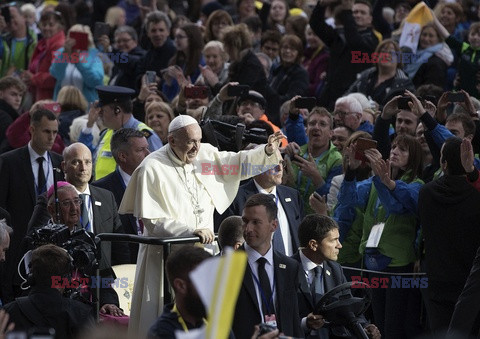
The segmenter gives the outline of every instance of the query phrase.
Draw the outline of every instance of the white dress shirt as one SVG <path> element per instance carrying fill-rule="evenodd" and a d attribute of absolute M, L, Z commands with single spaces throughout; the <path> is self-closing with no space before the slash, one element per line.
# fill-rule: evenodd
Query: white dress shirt
<path fill-rule="evenodd" d="M 131 178 L 131 175 L 130 175 L 125 172 L 119 167 L 117 168 L 123 181 L 125 185 L 125 187 L 127 187 L 129 182 Z"/>
<path fill-rule="evenodd" d="M 320 266 L 323 271 L 323 263 L 319 265 L 318 265 L 312 261 L 303 254 L 302 250 L 300 250 L 299 253 L 301 259 L 302 269 L 304 272 L 307 282 L 309 286 L 309 288 L 313 282 L 314 284 L 314 275 L 315 277 L 314 271 L 313 271 L 315 267 Z M 304 331 L 309 331 L 308 327 L 307 326 L 306 317 L 304 317 L 301 321 L 301 326 Z M 312 330 L 312 334 L 317 332 Z"/>
<path fill-rule="evenodd" d="M 86 203 L 89 219 L 90 227 L 90 231 L 95 234 L 94 228 L 93 215 L 93 211 L 91 193 L 89 187 L 89 185 L 87 185 L 87 187 L 84 192 L 80 192 L 77 188 L 75 188 L 76 192 L 80 195 L 80 194 L 84 194 L 86 195 L 85 200 L 85 205 Z M 81 211 L 83 207 L 84 206 L 81 206 Z"/>
<path fill-rule="evenodd" d="M 259 185 L 254 178 L 254 183 L 259 193 L 275 195 L 275 201 L 277 205 L 278 210 L 277 217 L 282 237 L 286 255 L 289 256 L 293 255 L 292 240 L 290 232 L 290 229 L 287 217 L 285 211 L 279 198 L 276 190 L 276 186 L 274 186 L 272 191 L 268 192 Z"/>
<path fill-rule="evenodd" d="M 37 154 L 31 145 L 31 140 L 28 144 L 28 148 L 32 170 L 34 176 L 35 194 L 37 194 L 38 178 L 38 173 L 39 165 L 36 158 L 43 157 L 44 159 L 43 164 L 43 170 L 46 177 L 46 192 L 52 186 L 54 181 L 53 178 L 53 167 L 51 159 L 49 154 L 47 151 L 42 154 Z"/>
<path fill-rule="evenodd" d="M 258 280 L 258 265 L 257 260 L 262 257 L 262 255 L 245 243 L 244 247 L 248 257 L 248 263 L 250 267 L 252 272 L 257 278 L 252 277 L 254 284 L 261 316 L 263 322 L 265 319 L 262 309 L 262 298 L 259 287 L 259 283 L 256 282 L 256 279 Z M 274 279 L 274 271 L 273 252 L 271 245 L 267 253 L 263 257 L 268 261 L 265 265 L 265 270 L 268 276 L 271 285 L 272 295 L 273 299 L 269 307 L 270 312 L 275 313 L 276 293 Z"/>

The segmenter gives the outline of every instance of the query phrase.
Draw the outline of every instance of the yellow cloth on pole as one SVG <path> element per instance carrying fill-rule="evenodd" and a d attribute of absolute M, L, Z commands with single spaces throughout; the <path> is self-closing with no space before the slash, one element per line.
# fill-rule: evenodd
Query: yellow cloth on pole
<path fill-rule="evenodd" d="M 405 19 L 403 26 L 401 35 L 400 40 L 400 47 L 407 47 L 411 49 L 412 53 L 416 53 L 418 47 L 418 43 L 422 27 L 428 23 L 433 21 L 433 17 L 430 8 L 422 1 L 413 8 Z"/>
<path fill-rule="evenodd" d="M 234 251 L 230 249 L 223 256 L 210 258 L 202 262 L 195 270 L 190 273 L 190 277 L 207 311 L 207 320 L 204 325 L 200 328 L 186 332 L 180 331 L 176 331 L 176 339 L 227 339 L 230 334 L 238 296 L 243 280 L 245 270 L 247 263 L 247 254 L 243 251 Z"/>

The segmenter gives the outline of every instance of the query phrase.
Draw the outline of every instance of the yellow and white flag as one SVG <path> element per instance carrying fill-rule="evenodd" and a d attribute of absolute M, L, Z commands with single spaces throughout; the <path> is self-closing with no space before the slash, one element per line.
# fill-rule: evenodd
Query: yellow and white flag
<path fill-rule="evenodd" d="M 192 330 L 187 333 L 183 332 L 176 332 L 176 339 L 227 339 L 230 333 L 235 310 L 236 303 L 242 282 L 247 262 L 247 254 L 243 251 L 239 251 L 227 250 L 224 256 L 210 258 L 204 261 L 190 273 L 190 277 L 198 293 L 204 304 L 207 311 L 207 318 L 206 325 L 196 330 Z"/>
<path fill-rule="evenodd" d="M 405 19 L 403 26 L 401 35 L 399 43 L 401 47 L 407 47 L 411 49 L 412 53 L 416 53 L 422 27 L 428 23 L 433 21 L 433 16 L 432 16 L 430 8 L 422 1 L 413 8 Z"/>

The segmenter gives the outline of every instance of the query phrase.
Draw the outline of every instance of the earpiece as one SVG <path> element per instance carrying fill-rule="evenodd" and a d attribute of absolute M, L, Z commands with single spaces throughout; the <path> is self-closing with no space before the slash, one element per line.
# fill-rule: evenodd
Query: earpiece
<path fill-rule="evenodd" d="M 120 108 L 119 107 L 115 107 L 114 111 L 115 115 L 121 114 L 120 113 Z"/>

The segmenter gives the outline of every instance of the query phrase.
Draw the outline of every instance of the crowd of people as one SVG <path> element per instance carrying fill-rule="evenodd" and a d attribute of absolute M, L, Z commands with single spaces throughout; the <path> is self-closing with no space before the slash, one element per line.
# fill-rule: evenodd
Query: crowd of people
<path fill-rule="evenodd" d="M 71 1 L 46 0 L 33 3 L 11 2 L 0 7 L 0 304 L 20 331 L 35 327 L 54 327 L 58 337 L 72 337 L 93 323 L 88 306 L 97 304 L 102 320 L 128 323 L 128 336 L 174 338 L 174 332 L 202 327 L 207 313 L 188 275 L 202 261 L 231 247 L 246 252 L 248 259 L 229 337 L 257 338 L 261 322 L 279 329 L 259 337 L 271 339 L 280 335 L 311 338 L 353 337 L 353 330 L 342 324 L 331 323 L 316 311 L 319 298 L 340 284 L 362 277 L 366 282 L 386 281 L 386 288 L 372 288 L 372 306 L 358 320 L 369 338 L 414 338 L 424 335 L 478 336 L 480 328 L 480 311 L 469 298 L 476 298 L 480 240 L 480 158 L 480 55 L 480 3 L 476 1 L 305 0 Z M 73 237 L 83 230 L 89 234 L 112 233 L 156 237 L 197 236 L 204 249 L 181 247 L 165 261 L 161 246 L 105 241 L 96 262 L 102 280 L 115 279 L 114 265 L 137 264 L 129 318 L 120 307 L 118 295 L 107 283 L 96 296 L 91 280 L 82 287 L 82 303 L 63 297 L 47 277 L 60 276 L 77 282 L 90 276 L 54 246 L 32 246 L 32 241 L 45 226 L 56 230 L 61 223 Z M 175 294 L 175 304 L 164 304 L 164 284 L 166 280 Z M 0 310 L 0 337 L 12 328 L 5 313 Z M 414 281 L 428 282 L 417 288 Z"/>

